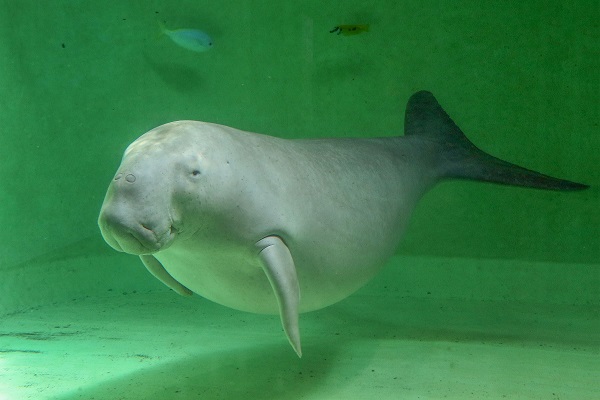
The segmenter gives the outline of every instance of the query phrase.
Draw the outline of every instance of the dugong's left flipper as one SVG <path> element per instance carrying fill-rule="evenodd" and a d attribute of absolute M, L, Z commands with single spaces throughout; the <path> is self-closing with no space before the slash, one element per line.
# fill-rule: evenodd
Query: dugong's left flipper
<path fill-rule="evenodd" d="M 269 236 L 255 243 L 259 250 L 259 255 L 262 262 L 263 268 L 275 293 L 279 306 L 281 322 L 291 345 L 298 356 L 301 357 L 301 349 L 300 336 L 298 322 L 298 311 L 300 296 L 300 291 L 294 261 L 288 248 L 282 240 L 276 236 Z"/>
<path fill-rule="evenodd" d="M 139 257 L 146 267 L 151 274 L 153 275 L 167 286 L 177 293 L 184 296 L 190 296 L 194 293 L 176 280 L 167 272 L 163 266 L 154 256 L 150 255 L 140 255 Z"/>

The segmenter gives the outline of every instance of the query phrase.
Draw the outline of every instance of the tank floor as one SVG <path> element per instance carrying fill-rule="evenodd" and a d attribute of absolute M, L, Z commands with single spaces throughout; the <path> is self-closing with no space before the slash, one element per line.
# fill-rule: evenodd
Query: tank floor
<path fill-rule="evenodd" d="M 600 391 L 600 363 L 597 310 L 583 307 L 460 301 L 455 302 L 401 297 L 364 290 L 337 305 L 301 316 L 303 359 L 298 359 L 285 339 L 277 316 L 256 315 L 234 311 L 197 297 L 187 300 L 165 289 L 147 293 L 109 293 L 105 298 L 91 298 L 37 308 L 3 317 L 0 327 L 0 400 L 41 399 L 340 399 L 596 399 Z"/>

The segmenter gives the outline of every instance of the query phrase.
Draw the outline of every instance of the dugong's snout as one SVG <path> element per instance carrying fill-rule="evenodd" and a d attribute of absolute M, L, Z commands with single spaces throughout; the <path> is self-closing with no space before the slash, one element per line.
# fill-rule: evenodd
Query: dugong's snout
<path fill-rule="evenodd" d="M 106 242 L 113 248 L 118 251 L 137 255 L 154 253 L 160 250 L 164 250 L 171 245 L 177 232 L 170 226 L 161 229 L 148 223 L 141 223 L 122 216 L 108 210 L 103 209 L 100 215 L 98 222 L 102 235 Z"/>

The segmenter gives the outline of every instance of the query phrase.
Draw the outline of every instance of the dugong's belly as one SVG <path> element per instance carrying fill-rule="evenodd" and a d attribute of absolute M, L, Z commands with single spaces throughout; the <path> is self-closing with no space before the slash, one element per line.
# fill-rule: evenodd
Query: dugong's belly
<path fill-rule="evenodd" d="M 182 284 L 194 292 L 212 301 L 238 310 L 261 313 L 278 313 L 278 305 L 272 288 L 262 268 L 259 258 L 248 249 L 227 247 L 210 250 L 195 251 L 188 249 L 169 249 L 154 254 L 169 274 Z"/>
<path fill-rule="evenodd" d="M 267 314 L 279 314 L 279 308 L 273 289 L 263 269 L 256 250 L 243 247 L 233 247 L 196 250 L 178 248 L 174 246 L 166 250 L 153 254 L 173 278 L 197 294 L 222 305 L 243 311 Z M 350 260 L 337 257 L 329 259 L 318 256 L 320 262 L 298 251 L 294 258 L 300 289 L 300 303 L 299 312 L 307 312 L 325 307 L 344 299 L 366 283 L 379 269 L 384 263 L 384 258 L 376 265 L 359 265 Z"/>

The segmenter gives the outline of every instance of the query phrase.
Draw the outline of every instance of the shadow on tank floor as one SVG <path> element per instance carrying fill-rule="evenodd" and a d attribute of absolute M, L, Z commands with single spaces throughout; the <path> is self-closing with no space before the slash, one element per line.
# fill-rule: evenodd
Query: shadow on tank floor
<path fill-rule="evenodd" d="M 184 299 L 167 290 L 142 293 L 111 293 L 107 297 L 76 300 L 66 304 L 50 305 L 4 316 L 0 330 L 0 399 L 148 399 L 152 398 L 211 399 L 265 398 L 274 399 L 454 398 L 459 399 L 529 398 L 592 399 L 600 388 L 596 378 L 600 375 L 598 309 L 587 305 L 562 305 L 503 301 L 451 300 L 432 297 L 419 298 L 401 295 L 405 284 L 397 279 L 398 271 L 388 268 L 369 285 L 343 302 L 323 310 L 301 315 L 303 358 L 299 360 L 285 339 L 278 317 L 249 314 L 228 309 L 200 298 Z"/>

